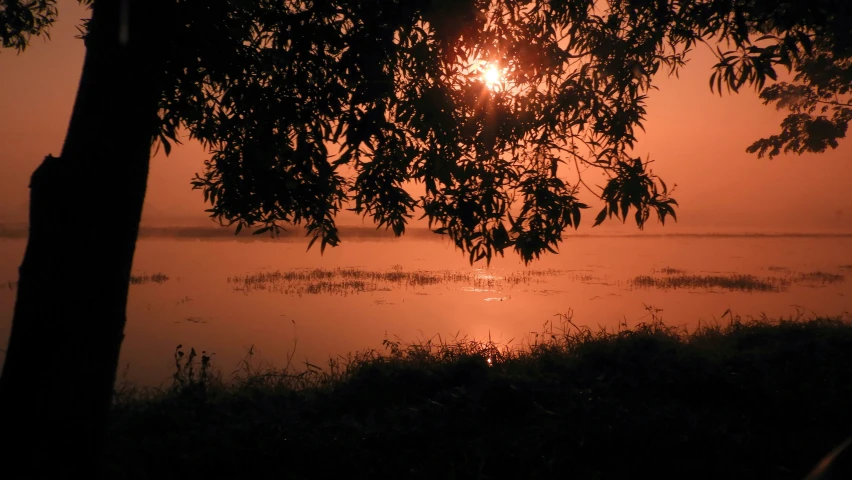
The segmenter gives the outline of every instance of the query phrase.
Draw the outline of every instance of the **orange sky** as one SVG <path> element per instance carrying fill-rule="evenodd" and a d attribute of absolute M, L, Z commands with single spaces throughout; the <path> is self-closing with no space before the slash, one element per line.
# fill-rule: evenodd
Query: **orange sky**
<path fill-rule="evenodd" d="M 842 140 L 840 148 L 819 155 L 781 156 L 771 161 L 746 154 L 744 149 L 756 139 L 776 132 L 783 114 L 763 105 L 752 91 L 722 98 L 709 92 L 708 81 L 713 60 L 707 51 L 698 51 L 678 79 L 658 79 L 659 91 L 651 92 L 645 133 L 640 136 L 637 153 L 657 159 L 654 168 L 669 184 L 678 183 L 679 224 L 665 231 L 826 231 L 852 232 L 852 149 L 852 141 Z M 51 31 L 52 41 L 36 40 L 21 56 L 4 49 L 0 55 L 0 147 L 0 222 L 25 219 L 29 175 L 47 153 L 59 154 L 70 114 L 84 54 L 83 43 L 74 37 L 76 24 L 88 13 L 73 0 L 59 0 L 60 19 Z M 145 215 L 148 222 L 165 215 L 203 220 L 205 216 L 201 193 L 190 189 L 189 182 L 202 165 L 205 153 L 196 145 L 189 144 L 174 150 L 168 159 L 161 153 L 153 159 Z M 590 233 L 591 219 L 598 209 L 592 209 L 580 229 Z M 619 228 L 633 232 L 636 226 Z"/>

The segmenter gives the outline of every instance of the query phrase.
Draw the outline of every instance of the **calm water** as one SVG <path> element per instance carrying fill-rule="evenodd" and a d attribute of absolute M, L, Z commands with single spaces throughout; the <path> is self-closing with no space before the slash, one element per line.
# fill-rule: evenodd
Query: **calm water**
<path fill-rule="evenodd" d="M 169 281 L 132 286 L 122 361 L 132 382 L 155 386 L 168 380 L 176 344 L 216 353 L 213 361 L 228 374 L 253 344 L 260 356 L 280 366 L 295 346 L 295 361 L 324 365 L 329 357 L 367 348 L 379 348 L 385 336 L 411 340 L 462 335 L 479 339 L 489 336 L 498 342 L 519 341 L 561 313 L 573 310 L 574 323 L 612 328 L 623 322 L 633 325 L 646 318 L 645 304 L 658 307 L 665 322 L 689 327 L 718 318 L 728 309 L 743 316 L 789 316 L 797 312 L 836 315 L 852 310 L 852 237 L 729 237 L 673 236 L 573 237 L 563 244 L 561 255 L 550 255 L 526 268 L 513 254 L 493 262 L 491 268 L 471 268 L 463 255 L 440 239 L 350 240 L 320 256 L 318 249 L 305 253 L 305 240 L 262 241 L 142 239 L 137 248 L 134 275 L 165 273 Z M 687 275 L 723 277 L 749 273 L 773 287 L 768 292 L 733 290 L 720 286 L 693 286 L 671 289 L 638 286 L 632 281 L 641 274 L 658 279 Z M 13 284 L 25 245 L 24 240 L 0 239 L 0 339 L 8 338 L 15 294 Z"/>

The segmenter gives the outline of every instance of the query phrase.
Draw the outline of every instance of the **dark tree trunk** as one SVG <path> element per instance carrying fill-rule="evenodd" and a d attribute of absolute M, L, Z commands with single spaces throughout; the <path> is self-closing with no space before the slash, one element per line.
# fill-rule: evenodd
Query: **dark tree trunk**
<path fill-rule="evenodd" d="M 154 68 L 150 39 L 144 32 L 157 29 L 146 21 L 153 8 L 149 0 L 95 0 L 82 76 L 61 157 L 47 157 L 31 178 L 29 238 L 20 271 L 13 323 L 0 384 L 0 434 L 3 440 L 1 477 L 70 478 L 71 473 L 92 477 L 106 429 L 126 315 L 128 285 L 147 181 L 152 134 L 156 125 L 161 68 Z"/>

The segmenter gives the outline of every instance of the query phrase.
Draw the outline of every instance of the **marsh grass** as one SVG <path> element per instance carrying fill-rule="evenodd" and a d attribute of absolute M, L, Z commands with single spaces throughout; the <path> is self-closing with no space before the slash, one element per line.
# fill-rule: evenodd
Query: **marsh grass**
<path fill-rule="evenodd" d="M 131 275 L 129 281 L 130 285 L 160 284 L 162 284 L 170 280 L 168 276 L 161 272 L 149 274 L 144 273 L 139 275 Z M 18 279 L 13 281 L 7 281 L 6 285 L 9 290 L 15 290 L 19 284 Z"/>
<path fill-rule="evenodd" d="M 165 274 L 161 272 L 156 273 L 152 274 L 130 275 L 130 285 L 141 285 L 153 283 L 156 284 L 163 284 L 171 279 Z"/>
<path fill-rule="evenodd" d="M 791 272 L 783 267 L 769 267 L 770 271 L 787 273 L 783 276 L 777 276 L 759 277 L 751 274 L 705 275 L 688 274 L 682 270 L 667 268 L 660 270 L 663 276 L 645 275 L 636 276 L 629 282 L 632 286 L 640 288 L 675 289 L 702 289 L 711 290 L 716 288 L 731 291 L 754 292 L 781 292 L 794 285 L 817 287 L 845 282 L 845 275 L 818 271 L 806 273 Z"/>
<path fill-rule="evenodd" d="M 356 268 L 312 269 L 262 272 L 240 276 L 228 277 L 227 283 L 232 284 L 235 290 L 247 293 L 259 291 L 267 291 L 297 296 L 323 294 L 349 295 L 358 293 L 396 289 L 417 289 L 440 285 L 456 285 L 463 284 L 479 291 L 510 289 L 518 286 L 541 282 L 546 277 L 566 276 L 576 281 L 590 281 L 595 279 L 588 273 L 557 270 L 551 269 L 514 272 L 504 275 L 496 275 L 484 270 L 468 272 L 448 270 L 434 271 L 421 270 L 415 271 L 405 271 L 398 264 L 386 271 L 373 271 Z"/>
<path fill-rule="evenodd" d="M 792 282 L 796 284 L 808 284 L 817 285 L 841 283 L 845 281 L 845 276 L 841 274 L 836 274 L 819 271 L 807 273 L 801 273 L 793 275 Z"/>
<path fill-rule="evenodd" d="M 355 268 L 274 270 L 226 278 L 236 291 L 247 293 L 266 291 L 296 296 L 311 295 L 351 295 L 360 293 L 401 289 L 420 289 L 441 285 L 463 285 L 462 289 L 469 291 L 502 291 L 547 281 L 548 277 L 579 283 L 611 285 L 585 270 L 529 270 L 498 274 L 486 270 L 464 271 L 443 270 L 439 271 L 418 270 L 406 271 L 399 264 L 386 271 L 374 271 Z M 769 267 L 770 271 L 783 274 L 774 276 L 758 276 L 750 274 L 691 274 L 685 270 L 671 266 L 652 271 L 652 275 L 639 275 L 627 281 L 627 285 L 634 288 L 723 290 L 749 292 L 782 292 L 793 286 L 806 286 L 817 287 L 845 282 L 845 275 L 819 271 L 804 273 L 794 272 L 784 267 Z"/>
<path fill-rule="evenodd" d="M 742 319 L 731 315 L 692 331 L 663 323 L 658 309 L 649 308 L 644 324 L 597 330 L 577 324 L 569 311 L 517 343 L 500 344 L 489 339 L 435 336 L 410 343 L 386 337 L 380 350 L 370 349 L 329 360 L 325 366 L 296 361 L 295 343 L 285 364 L 279 368 L 258 360 L 254 349 L 228 378 L 215 369 L 209 356 L 176 353 L 174 385 L 154 391 L 125 391 L 116 397 L 105 465 L 108 478 L 256 477 L 327 478 L 578 478 L 802 479 L 818 460 L 852 434 L 852 325 L 847 318 Z M 846 469 L 833 478 L 848 478 Z M 837 468 L 847 468 L 841 455 Z"/>
<path fill-rule="evenodd" d="M 733 291 L 760 292 L 775 292 L 780 290 L 789 283 L 783 279 L 774 277 L 766 278 L 761 278 L 751 275 L 742 274 L 720 275 L 699 275 L 680 274 L 661 277 L 645 275 L 637 276 L 630 282 L 637 287 L 665 289 L 707 289 L 720 288 Z"/>

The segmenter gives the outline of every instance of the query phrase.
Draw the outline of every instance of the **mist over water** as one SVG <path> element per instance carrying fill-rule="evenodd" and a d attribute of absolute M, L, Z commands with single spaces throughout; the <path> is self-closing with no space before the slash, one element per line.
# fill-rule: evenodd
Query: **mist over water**
<path fill-rule="evenodd" d="M 701 322 L 727 322 L 726 309 L 741 316 L 842 315 L 852 309 L 852 235 L 786 235 L 698 234 L 606 236 L 586 235 L 568 236 L 559 255 L 549 255 L 526 267 L 511 251 L 487 267 L 483 263 L 470 267 L 467 257 L 436 235 L 415 233 L 393 240 L 370 229 L 351 229 L 340 247 L 305 252 L 307 241 L 300 235 L 272 241 L 256 237 L 204 235 L 192 230 L 149 229 L 142 233 L 135 258 L 121 368 L 134 383 L 154 386 L 168 381 L 172 366 L 172 354 L 178 344 L 215 353 L 214 361 L 227 375 L 252 346 L 260 357 L 280 366 L 295 347 L 294 361 L 324 365 L 329 357 L 369 348 L 379 349 L 385 337 L 412 341 L 435 337 L 489 337 L 498 342 L 522 342 L 532 332 L 540 331 L 558 314 L 571 312 L 575 324 L 610 328 L 649 320 L 647 306 L 657 307 L 666 323 L 694 328 Z M 0 337 L 8 338 L 15 297 L 15 280 L 26 240 L 7 233 L 0 238 Z"/>

